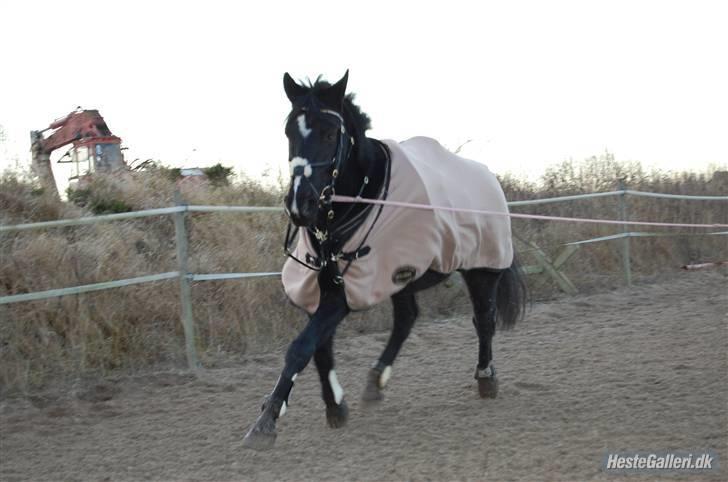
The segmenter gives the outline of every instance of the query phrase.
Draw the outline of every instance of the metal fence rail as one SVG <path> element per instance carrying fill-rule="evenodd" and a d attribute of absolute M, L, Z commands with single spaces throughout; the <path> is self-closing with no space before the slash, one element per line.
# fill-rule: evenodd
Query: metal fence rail
<path fill-rule="evenodd" d="M 172 214 L 180 212 L 193 212 L 208 213 L 219 212 L 242 213 L 267 212 L 284 212 L 282 207 L 234 206 L 194 205 L 178 205 L 172 207 L 143 210 L 123 213 L 84 217 L 80 218 L 11 225 L 0 225 L 0 232 L 6 232 L 92 224 L 103 222 Z M 606 192 L 554 197 L 530 200 L 512 201 L 508 202 L 508 206 L 513 207 L 551 203 L 623 195 L 682 200 L 721 201 L 728 201 L 728 196 L 700 196 L 653 193 L 630 190 L 619 190 Z"/>
<path fill-rule="evenodd" d="M 181 304 L 181 316 L 184 329 L 188 363 L 191 368 L 198 368 L 198 360 L 195 348 L 190 289 L 190 282 L 221 280 L 245 279 L 280 276 L 280 272 L 234 273 L 217 273 L 197 274 L 187 273 L 187 231 L 185 225 L 186 213 L 266 213 L 283 212 L 283 208 L 277 207 L 190 205 L 182 204 L 177 194 L 175 198 L 177 205 L 171 207 L 136 211 L 132 212 L 32 223 L 9 225 L 0 225 L 0 233 L 38 229 L 76 226 L 157 216 L 173 215 L 175 226 L 175 238 L 179 270 L 153 274 L 131 278 L 28 293 L 0 296 L 0 305 L 38 300 L 109 289 L 145 283 L 176 279 L 180 282 Z M 625 197 L 631 196 L 686 200 L 713 201 L 728 201 L 728 196 L 696 196 L 654 193 L 622 189 L 614 191 L 509 202 L 509 206 L 513 207 L 616 196 L 620 196 L 621 220 L 626 221 Z M 728 231 L 704 233 L 677 233 L 673 234 L 629 232 L 625 229 L 623 233 L 567 243 L 566 246 L 621 239 L 626 243 L 633 237 L 700 235 L 727 235 Z M 628 243 L 624 253 L 627 284 L 630 283 Z"/>
<path fill-rule="evenodd" d="M 280 276 L 281 272 L 254 272 L 250 273 L 224 273 L 202 274 L 191 274 L 187 277 L 192 281 L 203 281 L 220 280 L 243 279 L 266 277 L 271 277 Z"/>
<path fill-rule="evenodd" d="M 550 198 L 544 198 L 531 200 L 511 201 L 507 203 L 509 207 L 532 205 L 537 205 L 558 202 L 607 197 L 609 197 L 622 194 L 622 191 L 611 191 L 609 192 L 595 193 L 554 197 Z"/>
<path fill-rule="evenodd" d="M 178 278 L 181 274 L 176 271 L 168 272 L 137 277 L 77 286 L 22 294 L 12 295 L 0 297 L 0 304 L 9 304 L 19 302 L 31 301 L 96 291 L 133 285 L 138 284 Z"/>
<path fill-rule="evenodd" d="M 235 213 L 273 212 L 284 212 L 283 207 L 272 207 L 226 206 L 204 205 L 188 205 L 185 209 L 189 212 L 214 213 L 214 212 Z"/>
<path fill-rule="evenodd" d="M 655 193 L 630 190 L 624 190 L 624 194 L 641 197 L 647 197 L 667 199 L 683 200 L 706 201 L 724 201 L 728 200 L 728 196 L 712 196 L 690 195 L 682 195 L 662 193 Z"/>
<path fill-rule="evenodd" d="M 0 225 L 0 232 L 5 232 L 61 227 L 94 224 L 102 222 L 116 221 L 153 216 L 165 215 L 183 212 L 188 209 L 184 206 L 175 206 L 171 207 L 143 210 L 124 213 L 83 217 L 74 219 L 70 219 L 31 223 L 11 225 Z"/>

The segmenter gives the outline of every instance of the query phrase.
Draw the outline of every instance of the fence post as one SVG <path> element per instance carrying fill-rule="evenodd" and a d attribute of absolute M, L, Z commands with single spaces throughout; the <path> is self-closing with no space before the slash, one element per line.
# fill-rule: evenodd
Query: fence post
<path fill-rule="evenodd" d="M 187 361 L 190 369 L 196 370 L 200 367 L 196 350 L 193 313 L 192 309 L 190 281 L 187 277 L 188 273 L 188 243 L 185 223 L 186 211 L 174 213 L 175 234 L 178 265 L 180 289 L 181 319 L 184 330 Z M 175 206 L 181 206 L 185 205 L 182 201 L 180 192 L 176 189 L 174 193 Z"/>
<path fill-rule="evenodd" d="M 632 284 L 630 251 L 630 236 L 627 234 L 622 238 L 622 256 L 623 270 L 625 282 L 628 287 Z M 624 179 L 620 179 L 618 186 L 619 190 L 622 191 L 619 197 L 619 219 L 625 221 L 627 220 L 626 186 L 625 187 Z M 628 226 L 623 223 L 622 228 L 623 233 L 628 233 Z"/>

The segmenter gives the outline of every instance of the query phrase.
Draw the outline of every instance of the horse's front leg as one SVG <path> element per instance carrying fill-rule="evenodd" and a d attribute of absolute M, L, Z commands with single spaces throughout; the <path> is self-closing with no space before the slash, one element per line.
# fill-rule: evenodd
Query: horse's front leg
<path fill-rule="evenodd" d="M 383 399 L 383 390 L 388 381 L 392 371 L 392 366 L 404 342 L 408 337 L 418 315 L 418 310 L 414 293 L 406 290 L 391 296 L 394 316 L 392 332 L 384 350 L 374 367 L 370 369 L 367 378 L 367 383 L 362 398 L 366 402 L 375 402 Z"/>
<path fill-rule="evenodd" d="M 334 367 L 333 346 L 333 336 L 331 336 L 327 342 L 317 349 L 314 355 L 314 359 L 320 379 L 322 388 L 322 397 L 326 406 L 326 416 L 328 425 L 332 428 L 339 428 L 345 426 L 348 416 L 348 408 L 344 398 L 343 390 L 339 383 Z"/>
<path fill-rule="evenodd" d="M 273 447 L 276 436 L 276 420 L 287 411 L 289 397 L 296 377 L 306 366 L 316 351 L 332 338 L 338 324 L 348 313 L 348 309 L 343 289 L 328 291 L 323 290 L 318 310 L 310 318 L 305 328 L 291 344 L 286 354 L 284 368 L 273 391 L 262 406 L 262 412 L 245 437 L 243 443 L 244 447 L 262 450 Z"/>
<path fill-rule="evenodd" d="M 408 337 L 419 312 L 416 302 L 415 293 L 422 290 L 432 287 L 445 280 L 450 275 L 428 270 L 424 275 L 409 284 L 402 290 L 391 297 L 394 317 L 392 332 L 385 348 L 377 363 L 370 370 L 367 377 L 367 383 L 362 397 L 365 402 L 375 402 L 383 399 L 382 391 L 387 383 L 392 372 L 392 366 L 404 342 Z"/>

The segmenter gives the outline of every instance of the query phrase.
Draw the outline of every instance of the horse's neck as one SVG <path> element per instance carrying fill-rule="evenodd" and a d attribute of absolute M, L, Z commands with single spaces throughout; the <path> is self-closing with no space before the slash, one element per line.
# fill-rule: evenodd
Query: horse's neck
<path fill-rule="evenodd" d="M 376 197 L 380 191 L 385 177 L 386 155 L 376 139 L 365 138 L 352 153 L 343 172 L 338 180 L 336 190 L 339 195 L 355 196 L 359 194 L 363 186 L 365 190 L 361 193 L 362 197 Z M 365 186 L 365 177 L 370 178 Z"/>

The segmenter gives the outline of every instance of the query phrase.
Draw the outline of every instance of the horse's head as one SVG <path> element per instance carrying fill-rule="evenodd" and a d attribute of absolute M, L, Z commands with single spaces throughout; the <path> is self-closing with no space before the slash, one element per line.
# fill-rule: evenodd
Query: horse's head
<path fill-rule="evenodd" d="M 316 223 L 321 203 L 332 194 L 337 177 L 352 148 L 353 139 L 346 129 L 343 112 L 343 106 L 348 76 L 348 70 L 344 77 L 333 85 L 320 81 L 308 87 L 296 83 L 287 72 L 284 76 L 284 88 L 287 96 L 293 105 L 286 124 L 285 133 L 289 141 L 289 164 L 291 177 L 289 190 L 285 198 L 285 207 L 293 223 L 299 226 L 311 226 Z"/>

